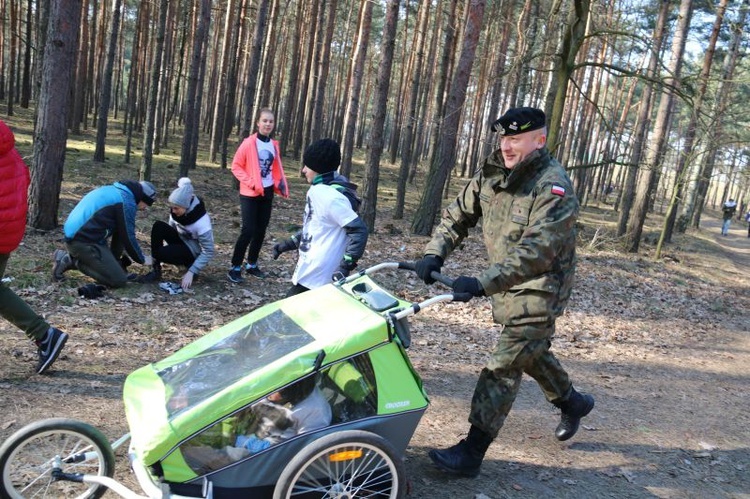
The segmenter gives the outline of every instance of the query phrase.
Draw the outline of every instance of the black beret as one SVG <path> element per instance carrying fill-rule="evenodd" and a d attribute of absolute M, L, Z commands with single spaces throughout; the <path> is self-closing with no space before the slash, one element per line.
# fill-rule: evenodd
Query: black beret
<path fill-rule="evenodd" d="M 499 118 L 492 124 L 491 129 L 503 136 L 509 136 L 516 135 L 545 127 L 546 125 L 546 117 L 543 111 L 539 109 L 530 107 L 521 107 L 517 108 L 510 108 Z"/>
<path fill-rule="evenodd" d="M 341 156 L 339 144 L 335 141 L 329 138 L 325 138 L 316 141 L 309 145 L 304 152 L 303 157 L 303 165 L 319 174 L 327 173 L 337 170 L 341 161 Z"/>

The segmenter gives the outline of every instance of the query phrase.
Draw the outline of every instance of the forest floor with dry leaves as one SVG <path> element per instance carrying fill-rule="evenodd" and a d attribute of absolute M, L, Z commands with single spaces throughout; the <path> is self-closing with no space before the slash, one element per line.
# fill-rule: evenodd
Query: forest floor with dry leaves
<path fill-rule="evenodd" d="M 707 498 L 750 498 L 750 277 L 750 244 L 745 223 L 735 222 L 729 237 L 720 237 L 717 214 L 705 214 L 702 230 L 676 236 L 660 261 L 653 261 L 653 247 L 645 243 L 639 255 L 615 251 L 612 206 L 585 207 L 581 220 L 577 282 L 568 310 L 559 321 L 552 348 L 578 387 L 596 397 L 596 406 L 572 441 L 559 442 L 552 436 L 559 416 L 530 378 L 524 378 L 517 400 L 497 440 L 490 447 L 478 479 L 454 479 L 435 470 L 427 456 L 428 449 L 455 444 L 468 430 L 467 416 L 474 383 L 501 329 L 491 321 L 489 300 L 481 299 L 464 304 L 447 304 L 425 310 L 412 320 L 411 360 L 422 377 L 431 402 L 405 454 L 410 497 L 417 498 Z M 204 196 L 216 230 L 217 256 L 206 275 L 199 276 L 193 292 L 169 296 L 154 285 L 132 284 L 92 301 L 77 297 L 76 288 L 90 280 L 74 271 L 61 283 L 51 282 L 51 256 L 62 234 L 28 231 L 23 245 L 12 255 L 6 272 L 12 287 L 51 322 L 70 334 L 70 341 L 48 375 L 33 375 L 36 349 L 6 321 L 0 321 L 0 441 L 32 421 L 55 416 L 78 418 L 99 428 L 113 440 L 128 431 L 120 393 L 125 376 L 140 366 L 162 358 L 213 329 L 261 305 L 281 298 L 289 285 L 295 260 L 287 254 L 276 261 L 270 260 L 271 244 L 299 227 L 306 187 L 296 175 L 297 164 L 289 159 L 285 163 L 293 187 L 291 200 L 277 200 L 260 263 L 270 275 L 265 279 L 250 278 L 240 285 L 228 282 L 225 274 L 239 225 L 237 196 L 228 170 L 202 167 L 191 173 L 198 194 Z M 410 235 L 408 222 L 391 220 L 393 189 L 382 188 L 377 226 L 361 264 L 367 266 L 384 261 L 410 261 L 419 257 L 428 238 Z M 136 175 L 136 165 L 96 167 L 73 147 L 69 150 L 60 206 L 61 224 L 76 201 L 92 187 Z M 444 266 L 446 275 L 476 274 L 488 263 L 478 230 Z M 155 178 L 162 200 L 138 219 L 138 236 L 145 248 L 152 221 L 166 217 L 165 200 L 177 175 L 176 162 L 159 170 Z M 385 274 L 384 286 L 414 302 L 442 291 L 439 284 L 429 288 L 412 276 Z M 135 487 L 123 452 L 119 450 L 116 478 Z M 165 279 L 179 282 L 180 271 L 167 265 Z M 386 168 L 380 181 L 387 187 L 397 172 Z M 661 217 L 651 216 L 648 224 L 658 225 Z"/>

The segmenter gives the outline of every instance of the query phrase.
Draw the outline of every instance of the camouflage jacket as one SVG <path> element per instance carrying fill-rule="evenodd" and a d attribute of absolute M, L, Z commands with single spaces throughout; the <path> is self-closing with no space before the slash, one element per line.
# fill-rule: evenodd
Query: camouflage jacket
<path fill-rule="evenodd" d="M 481 218 L 484 238 L 491 265 L 478 277 L 486 293 L 493 301 L 493 317 L 496 322 L 507 325 L 547 322 L 553 320 L 563 312 L 569 298 L 574 278 L 575 262 L 576 223 L 579 207 L 571 182 L 562 166 L 544 148 L 534 152 L 511 170 L 504 167 L 501 152 L 497 151 L 487 158 L 479 173 L 466 185 L 456 199 L 443 212 L 442 217 L 425 252 L 446 258 L 468 234 L 468 229 L 475 226 Z"/>

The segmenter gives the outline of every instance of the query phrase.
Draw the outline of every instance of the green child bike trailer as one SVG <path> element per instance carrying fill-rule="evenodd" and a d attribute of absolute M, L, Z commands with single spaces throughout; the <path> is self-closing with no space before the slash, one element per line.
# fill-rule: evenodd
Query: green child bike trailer
<path fill-rule="evenodd" d="M 359 272 L 343 280 L 265 305 L 211 332 L 164 359 L 136 370 L 126 378 L 123 392 L 125 412 L 130 432 L 111 444 L 95 427 L 70 419 L 45 419 L 22 428 L 0 446 L 1 497 L 100 497 L 108 488 L 125 498 L 342 497 L 403 497 L 405 490 L 403 454 L 428 404 L 421 380 L 406 355 L 411 340 L 407 318 L 429 305 L 462 298 L 446 293 L 415 304 L 400 300 L 371 278 L 376 271 L 414 268 L 409 263 L 383 263 Z M 144 496 L 114 480 L 114 450 L 129 441 L 128 457 Z M 451 281 L 436 273 L 447 285 Z"/>

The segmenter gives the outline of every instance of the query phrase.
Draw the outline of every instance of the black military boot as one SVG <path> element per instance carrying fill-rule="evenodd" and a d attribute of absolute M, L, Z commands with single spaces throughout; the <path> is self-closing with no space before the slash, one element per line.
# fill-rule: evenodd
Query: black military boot
<path fill-rule="evenodd" d="M 469 432 L 468 436 L 457 444 L 444 450 L 432 449 L 428 454 L 435 465 L 441 470 L 461 476 L 472 477 L 478 476 L 483 459 L 486 452 L 494 437 L 480 429 L 472 425 Z"/>
<path fill-rule="evenodd" d="M 571 392 L 566 401 L 553 401 L 554 405 L 561 409 L 561 417 L 560 422 L 556 428 L 555 433 L 556 438 L 561 441 L 567 440 L 574 436 L 578 429 L 581 418 L 589 414 L 595 404 L 594 398 L 591 395 L 578 393 L 575 389 L 571 387 Z"/>

